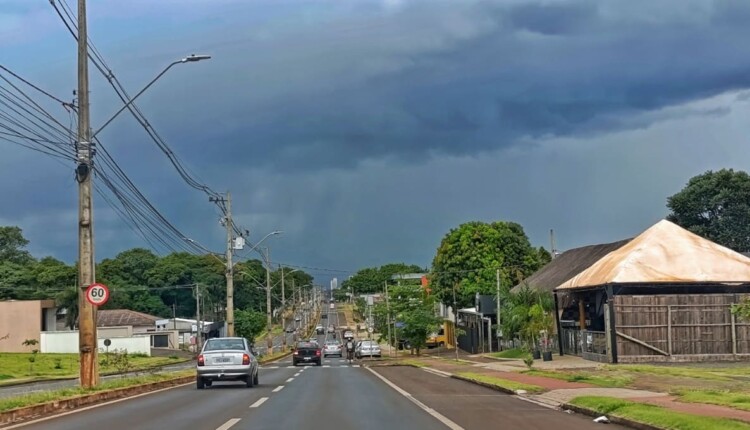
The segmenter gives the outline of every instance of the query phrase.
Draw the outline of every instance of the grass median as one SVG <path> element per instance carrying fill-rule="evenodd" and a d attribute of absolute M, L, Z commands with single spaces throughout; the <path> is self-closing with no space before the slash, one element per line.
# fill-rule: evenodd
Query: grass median
<path fill-rule="evenodd" d="M 591 410 L 603 415 L 614 416 L 627 419 L 667 430 L 750 430 L 750 424 L 734 420 L 723 418 L 706 417 L 672 411 L 663 407 L 608 397 L 590 396 L 574 398 L 570 403 L 573 405 Z"/>
<path fill-rule="evenodd" d="M 5 353 L 0 353 L 0 386 L 42 380 L 74 378 L 78 376 L 79 364 L 79 354 Z M 188 361 L 177 357 L 151 357 L 137 354 L 128 356 L 129 367 L 127 371 L 139 371 Z M 118 371 L 113 362 L 109 360 L 106 354 L 100 352 L 99 356 L 100 366 L 100 372 L 104 374 L 117 373 Z"/>
<path fill-rule="evenodd" d="M 544 391 L 544 388 L 539 386 L 508 380 L 493 376 L 470 372 L 459 372 L 457 375 L 470 380 L 487 384 L 502 388 L 502 389 L 514 391 L 523 390 L 529 393 L 540 393 Z"/>
<path fill-rule="evenodd" d="M 699 403 L 716 405 L 729 407 L 750 412 L 750 394 L 716 390 L 688 390 L 686 391 L 680 391 L 676 392 L 681 402 L 692 403 Z"/>
<path fill-rule="evenodd" d="M 103 382 L 95 388 L 87 389 L 75 387 L 57 390 L 37 392 L 8 398 L 0 398 L 0 412 L 4 412 L 12 409 L 29 406 L 32 406 L 54 401 L 64 400 L 88 394 L 110 390 L 135 386 L 195 375 L 195 370 L 186 370 L 183 371 L 153 374 L 109 380 Z"/>
<path fill-rule="evenodd" d="M 625 387 L 632 382 L 633 378 L 625 375 L 609 374 L 603 371 L 595 372 L 583 372 L 579 371 L 575 372 L 543 370 L 528 370 L 521 373 L 529 375 L 551 378 L 561 380 L 568 382 L 579 382 L 598 386 L 602 387 L 613 388 Z"/>
<path fill-rule="evenodd" d="M 488 355 L 495 358 L 514 359 L 522 359 L 530 356 L 530 354 L 524 350 L 520 348 L 513 348 L 502 351 L 493 353 L 489 353 Z"/>

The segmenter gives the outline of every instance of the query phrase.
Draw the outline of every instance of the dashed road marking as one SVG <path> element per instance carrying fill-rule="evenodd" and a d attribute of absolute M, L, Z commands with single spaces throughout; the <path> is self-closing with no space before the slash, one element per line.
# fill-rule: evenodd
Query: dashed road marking
<path fill-rule="evenodd" d="M 352 365 L 352 367 L 357 368 L 361 367 L 359 366 L 361 365 Z"/>
<path fill-rule="evenodd" d="M 277 387 L 271 392 L 277 392 L 281 391 L 284 387 L 285 386 L 281 385 Z"/>
<path fill-rule="evenodd" d="M 265 369 L 279 369 L 279 366 L 269 366 L 265 367 L 265 366 L 260 368 Z"/>
<path fill-rule="evenodd" d="M 298 372 L 293 375 L 296 377 L 298 377 L 301 373 L 302 372 Z"/>
<path fill-rule="evenodd" d="M 294 377 L 291 377 L 287 379 L 286 382 L 288 383 L 293 381 L 294 379 Z"/>
<path fill-rule="evenodd" d="M 221 426 L 216 429 L 217 430 L 227 430 L 233 426 L 238 422 L 241 420 L 238 418 L 234 418 L 229 420 Z"/>
<path fill-rule="evenodd" d="M 324 365 L 321 367 L 325 368 L 329 368 L 332 366 L 328 365 Z"/>
<path fill-rule="evenodd" d="M 268 397 L 263 397 L 259 399 L 254 403 L 249 407 L 251 408 L 256 408 L 260 406 L 268 400 Z"/>

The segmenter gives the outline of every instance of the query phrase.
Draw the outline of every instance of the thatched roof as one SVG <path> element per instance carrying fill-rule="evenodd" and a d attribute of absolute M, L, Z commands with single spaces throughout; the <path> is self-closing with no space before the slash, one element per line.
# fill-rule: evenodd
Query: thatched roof
<path fill-rule="evenodd" d="M 601 258 L 594 264 L 559 284 L 557 290 L 571 290 L 610 284 L 665 283 L 750 283 L 750 258 L 701 237 L 667 220 L 662 220 L 623 246 L 616 249 Z"/>
<path fill-rule="evenodd" d="M 573 249 L 564 252 L 558 256 L 542 268 L 513 288 L 515 292 L 522 285 L 527 285 L 534 289 L 544 291 L 552 291 L 561 284 L 590 267 L 603 257 L 611 252 L 620 248 L 629 242 L 631 238 L 619 241 L 605 244 L 591 245 Z"/>

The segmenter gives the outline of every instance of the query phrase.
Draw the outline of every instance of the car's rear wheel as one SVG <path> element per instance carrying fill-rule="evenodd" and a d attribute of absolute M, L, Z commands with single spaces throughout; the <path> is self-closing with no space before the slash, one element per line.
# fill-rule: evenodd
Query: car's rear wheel
<path fill-rule="evenodd" d="M 256 371 L 255 375 L 253 379 L 253 381 L 256 386 L 259 385 L 259 375 L 257 371 Z"/>
<path fill-rule="evenodd" d="M 199 389 L 204 389 L 205 387 L 205 383 L 202 377 L 197 377 L 196 382 L 196 388 Z"/>
<path fill-rule="evenodd" d="M 214 381 L 210 380 L 205 380 L 204 382 L 206 387 L 210 387 L 212 386 L 212 382 Z"/>
<path fill-rule="evenodd" d="M 254 384 L 254 378 L 251 374 L 250 376 L 247 376 L 246 381 L 245 379 L 247 389 L 248 388 L 252 388 Z"/>

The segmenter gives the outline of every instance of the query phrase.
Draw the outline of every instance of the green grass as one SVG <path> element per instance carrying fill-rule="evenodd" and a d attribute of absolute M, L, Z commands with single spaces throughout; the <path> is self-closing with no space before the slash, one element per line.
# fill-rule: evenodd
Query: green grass
<path fill-rule="evenodd" d="M 403 359 L 398 361 L 399 365 L 400 364 L 417 367 L 421 368 L 430 367 L 430 366 L 422 361 L 413 359 Z"/>
<path fill-rule="evenodd" d="M 750 430 L 750 424 L 723 418 L 705 417 L 672 411 L 658 406 L 639 403 L 609 397 L 586 396 L 573 399 L 570 403 L 577 406 L 593 410 L 603 415 L 617 416 L 664 429 L 673 430 Z"/>
<path fill-rule="evenodd" d="M 29 360 L 31 353 L 0 353 L 0 368 L 3 372 L 0 376 L 0 385 L 6 385 L 19 382 L 47 379 L 60 379 L 77 377 L 79 369 L 79 354 L 45 354 L 39 353 L 34 357 L 35 361 L 32 364 Z M 167 357 L 151 357 L 139 355 L 134 356 L 130 355 L 131 370 L 144 370 L 160 366 L 186 361 Z M 100 365 L 100 372 L 104 374 L 116 373 L 117 369 L 110 365 Z M 100 362 L 106 359 L 105 354 L 99 354 Z"/>
<path fill-rule="evenodd" d="M 580 372 L 565 372 L 546 370 L 528 370 L 521 373 L 531 375 L 552 378 L 569 382 L 576 382 L 585 383 L 602 387 L 613 388 L 622 387 L 626 386 L 632 382 L 633 378 L 627 376 L 607 375 L 595 374 Z"/>
<path fill-rule="evenodd" d="M 172 379 L 180 377 L 191 376 L 195 374 L 194 369 L 185 371 L 164 373 L 117 379 L 104 382 L 92 389 L 85 389 L 78 387 L 63 389 L 59 390 L 38 392 L 25 395 L 7 398 L 0 398 L 0 412 L 4 412 L 16 408 L 41 404 L 53 401 L 62 400 L 97 392 L 129 387 Z"/>
<path fill-rule="evenodd" d="M 526 357 L 530 355 L 530 354 L 522 349 L 518 348 L 510 349 L 498 352 L 488 354 L 489 356 L 497 358 L 516 359 L 521 359 Z"/>
<path fill-rule="evenodd" d="M 666 366 L 644 365 L 609 365 L 605 367 L 610 370 L 618 370 L 638 373 L 690 378 L 718 381 L 728 381 L 732 380 L 734 376 L 748 376 L 737 369 L 730 369 L 702 368 L 682 366 Z"/>
<path fill-rule="evenodd" d="M 747 411 L 750 411 L 750 394 L 718 390 L 688 390 L 676 393 L 679 397 L 680 401 L 690 403 L 700 403 L 724 406 Z"/>
<path fill-rule="evenodd" d="M 530 393 L 539 393 L 545 391 L 542 387 L 534 385 L 521 383 L 492 376 L 469 372 L 460 372 L 458 375 L 472 380 L 489 384 L 513 391 L 524 390 Z"/>

